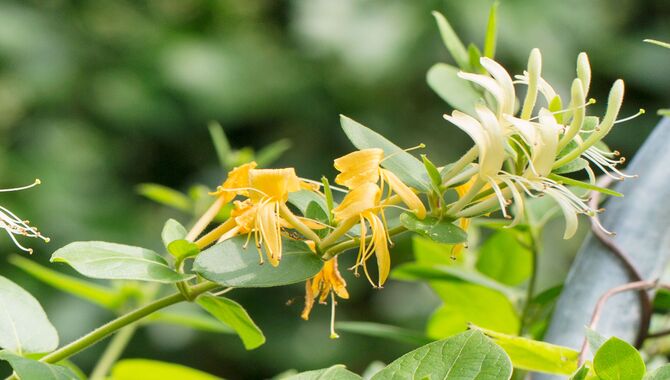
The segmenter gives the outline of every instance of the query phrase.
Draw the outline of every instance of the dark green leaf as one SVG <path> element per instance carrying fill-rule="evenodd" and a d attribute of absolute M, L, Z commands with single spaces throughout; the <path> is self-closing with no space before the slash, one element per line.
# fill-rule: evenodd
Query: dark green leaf
<path fill-rule="evenodd" d="M 124 359 L 115 364 L 111 371 L 111 375 L 109 380 L 184 380 L 221 380 L 220 378 L 201 371 L 180 365 L 152 360 L 140 359 Z"/>
<path fill-rule="evenodd" d="M 345 116 L 341 115 L 340 119 L 343 130 L 351 142 L 359 149 L 378 148 L 383 150 L 385 158 L 382 164 L 382 166 L 397 175 L 402 182 L 418 190 L 425 191 L 430 190 L 430 182 L 427 177 L 421 174 L 425 172 L 422 162 L 410 154 L 404 151 L 381 135 L 374 131 Z"/>
<path fill-rule="evenodd" d="M 48 319 L 40 304 L 32 295 L 16 284 L 4 277 L 0 276 L 0 347 L 20 355 L 31 353 L 45 353 L 56 349 L 58 345 L 58 336 L 57 332 Z"/>
<path fill-rule="evenodd" d="M 146 183 L 138 185 L 137 190 L 138 193 L 155 202 L 189 213 L 192 212 L 193 204 L 190 198 L 178 191 L 162 185 L 149 183 Z"/>
<path fill-rule="evenodd" d="M 456 34 L 444 15 L 435 11 L 432 13 L 435 18 L 444 44 L 454 60 L 462 70 L 470 71 L 469 62 L 469 57 L 465 47 Z"/>
<path fill-rule="evenodd" d="M 247 350 L 255 349 L 265 343 L 265 338 L 261 330 L 254 322 L 243 307 L 238 303 L 228 298 L 209 295 L 202 295 L 195 300 L 199 305 L 217 319 L 234 329 L 242 341 Z"/>
<path fill-rule="evenodd" d="M 474 107 L 480 99 L 483 96 L 473 88 L 467 80 L 461 78 L 456 74 L 460 71 L 452 66 L 443 63 L 439 63 L 432 66 L 427 73 L 427 81 L 432 90 L 453 108 L 471 115 L 475 115 Z"/>
<path fill-rule="evenodd" d="M 372 380 L 438 379 L 447 380 L 501 380 L 510 379 L 512 374 L 512 367 L 509 359 L 503 350 L 478 331 L 472 329 L 451 338 L 431 343 L 408 353 L 395 361 L 374 376 Z"/>
<path fill-rule="evenodd" d="M 169 283 L 181 281 L 190 277 L 176 272 L 170 268 L 164 258 L 152 251 L 144 248 L 113 243 L 96 241 L 88 242 L 74 242 L 54 252 L 51 258 L 52 262 L 65 262 L 83 275 L 91 278 L 135 280 Z"/>
<path fill-rule="evenodd" d="M 282 380 L 361 380 L 362 378 L 358 375 L 346 369 L 344 365 L 335 365 L 328 368 L 304 372 L 282 378 Z"/>
<path fill-rule="evenodd" d="M 423 333 L 395 326 L 369 322 L 338 322 L 336 325 L 336 329 L 343 331 L 379 338 L 383 338 L 409 344 L 422 345 L 432 342 L 434 340 L 427 337 Z"/>
<path fill-rule="evenodd" d="M 0 360 L 8 361 L 18 377 L 25 380 L 78 380 L 79 378 L 76 374 L 69 369 L 63 366 L 44 363 L 16 355 L 6 351 L 0 351 Z"/>
<path fill-rule="evenodd" d="M 626 342 L 616 337 L 612 337 L 605 342 L 598 350 L 594 358 L 593 364 L 596 374 L 603 380 L 638 380 L 642 379 L 646 371 L 645 365 L 638 351 L 632 346 Z"/>
<path fill-rule="evenodd" d="M 664 289 L 660 289 L 656 292 L 653 304 L 655 312 L 666 312 L 670 311 L 670 291 Z"/>
<path fill-rule="evenodd" d="M 432 217 L 427 217 L 421 220 L 411 213 L 404 213 L 400 215 L 400 221 L 403 226 L 409 230 L 416 232 L 437 242 L 448 244 L 457 244 L 467 241 L 467 233 L 462 229 L 457 226 L 450 221 L 446 220 L 442 220 Z"/>
<path fill-rule="evenodd" d="M 53 287 L 109 309 L 114 309 L 119 306 L 121 299 L 116 291 L 110 288 L 61 273 L 41 265 L 29 259 L 17 255 L 13 255 L 8 258 L 10 262 L 28 273 L 33 277 Z"/>
<path fill-rule="evenodd" d="M 316 275 L 322 267 L 323 263 L 309 248 L 304 242 L 287 239 L 283 239 L 283 250 L 281 263 L 278 267 L 274 267 L 269 264 L 259 264 L 259 257 L 256 247 L 252 244 L 245 248 L 247 240 L 246 236 L 239 236 L 223 242 L 203 251 L 195 260 L 193 270 L 209 280 L 214 281 L 224 286 L 237 287 L 269 287 L 285 285 L 303 281 Z"/>
<path fill-rule="evenodd" d="M 185 239 L 187 232 L 186 228 L 177 221 L 173 219 L 168 219 L 164 225 L 161 233 L 161 237 L 164 245 L 167 250 L 170 243 L 176 240 Z"/>
<path fill-rule="evenodd" d="M 537 372 L 556 374 L 570 375 L 577 370 L 579 352 L 567 347 L 560 346 L 516 336 L 504 334 L 489 330 L 482 329 L 483 332 L 492 339 L 498 345 L 503 348 L 510 358 L 514 367 L 520 369 Z"/>

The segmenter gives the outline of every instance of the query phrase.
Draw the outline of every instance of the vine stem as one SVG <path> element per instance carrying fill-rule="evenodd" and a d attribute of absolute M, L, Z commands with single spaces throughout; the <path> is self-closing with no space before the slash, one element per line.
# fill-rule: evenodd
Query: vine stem
<path fill-rule="evenodd" d="M 186 298 L 180 293 L 177 293 L 158 299 L 129 313 L 123 315 L 99 327 L 80 338 L 41 358 L 40 361 L 47 363 L 55 363 L 68 358 L 89 347 L 120 329 L 133 323 L 161 309 L 186 300 Z M 191 296 L 196 296 L 214 289 L 221 285 L 211 282 L 205 282 L 191 287 Z"/>
<path fill-rule="evenodd" d="M 132 338 L 137 328 L 137 323 L 133 323 L 119 330 L 110 342 L 91 373 L 90 380 L 104 380 L 111 368 L 121 355 Z"/>

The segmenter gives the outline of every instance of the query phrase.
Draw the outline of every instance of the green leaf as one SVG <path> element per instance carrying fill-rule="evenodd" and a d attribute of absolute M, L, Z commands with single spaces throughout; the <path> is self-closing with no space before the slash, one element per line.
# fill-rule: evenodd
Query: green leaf
<path fill-rule="evenodd" d="M 177 221 L 173 219 L 168 219 L 164 225 L 161 233 L 161 237 L 164 245 L 167 250 L 170 243 L 176 240 L 185 239 L 187 232 L 186 228 Z"/>
<path fill-rule="evenodd" d="M 588 377 L 590 372 L 591 372 L 591 368 L 586 365 L 588 364 L 584 363 L 578 370 L 572 374 L 569 380 L 587 380 Z"/>
<path fill-rule="evenodd" d="M 98 284 L 67 275 L 61 273 L 41 265 L 31 260 L 18 255 L 10 255 L 9 262 L 25 271 L 33 277 L 55 288 L 83 299 L 106 308 L 114 309 L 119 306 L 121 299 L 115 290 Z"/>
<path fill-rule="evenodd" d="M 564 177 L 554 173 L 549 174 L 549 178 L 561 183 L 568 185 L 597 191 L 601 193 L 613 196 L 621 197 L 624 195 L 611 189 L 601 187 L 566 177 Z"/>
<path fill-rule="evenodd" d="M 432 338 L 439 339 L 453 335 L 465 330 L 470 323 L 496 331 L 513 334 L 519 331 L 519 318 L 513 305 L 508 298 L 494 290 L 477 285 L 466 283 L 434 282 L 430 284 L 445 303 L 430 318 L 427 328 L 427 335 Z"/>
<path fill-rule="evenodd" d="M 519 291 L 489 278 L 475 271 L 459 266 L 449 266 L 437 264 L 415 263 L 410 262 L 399 265 L 392 271 L 392 278 L 398 280 L 415 281 L 415 280 L 462 283 L 469 283 L 475 285 L 479 285 L 496 291 L 509 298 L 518 298 Z"/>
<path fill-rule="evenodd" d="M 467 234 L 464 230 L 447 220 L 442 220 L 432 217 L 426 217 L 422 220 L 417 218 L 413 213 L 402 213 L 399 218 L 402 225 L 409 230 L 416 232 L 437 242 L 447 244 L 457 244 L 467 241 Z"/>
<path fill-rule="evenodd" d="M 670 379 L 670 364 L 666 364 L 647 374 L 644 378 L 644 380 L 665 380 Z"/>
<path fill-rule="evenodd" d="M 44 363 L 35 360 L 22 357 L 6 351 L 0 351 L 0 360 L 8 361 L 19 379 L 32 380 L 79 380 L 79 377 L 72 371 L 64 366 Z"/>
<path fill-rule="evenodd" d="M 151 323 L 158 324 L 166 324 L 185 327 L 207 332 L 221 333 L 226 334 L 235 334 L 235 331 L 229 326 L 218 320 L 207 315 L 192 312 L 170 311 L 162 311 L 151 314 L 148 319 Z"/>
<path fill-rule="evenodd" d="M 575 159 L 556 169 L 552 170 L 552 173 L 561 174 L 576 172 L 584 169 L 588 167 L 589 165 L 588 161 L 580 157 Z"/>
<path fill-rule="evenodd" d="M 232 163 L 234 159 L 232 156 L 232 151 L 228 140 L 222 127 L 218 122 L 213 121 L 208 124 L 209 133 L 216 151 L 219 162 L 222 167 L 227 170 L 232 169 Z"/>
<path fill-rule="evenodd" d="M 234 329 L 242 341 L 247 350 L 255 349 L 265 343 L 265 338 L 261 330 L 254 322 L 243 307 L 238 303 L 228 298 L 209 295 L 201 295 L 196 300 L 197 304 L 199 305 L 217 319 Z"/>
<path fill-rule="evenodd" d="M 493 59 L 495 55 L 496 45 L 497 23 L 497 12 L 499 4 L 499 1 L 494 1 L 491 7 L 489 12 L 489 16 L 485 38 L 484 45 L 484 56 Z"/>
<path fill-rule="evenodd" d="M 455 380 L 501 380 L 510 379 L 512 374 L 512 367 L 509 359 L 503 350 L 492 342 L 479 331 L 471 330 L 462 333 L 449 339 L 434 342 L 406 354 L 395 361 L 374 376 L 371 380 L 430 379 Z"/>
<path fill-rule="evenodd" d="M 501 283 L 512 286 L 521 284 L 529 278 L 532 271 L 532 252 L 519 241 L 521 234 L 514 230 L 509 229 L 498 231 L 488 238 L 480 248 L 479 255 L 476 266 L 477 270 Z"/>
<path fill-rule="evenodd" d="M 514 367 L 520 369 L 531 371 L 548 373 L 569 375 L 576 371 L 578 367 L 578 360 L 579 352 L 567 347 L 560 346 L 516 336 L 504 334 L 489 330 L 481 329 L 484 334 L 490 337 L 499 346 L 503 348 L 510 358 Z"/>
<path fill-rule="evenodd" d="M 188 213 L 192 212 L 193 204 L 190 198 L 184 194 L 178 191 L 162 185 L 149 183 L 145 183 L 137 186 L 137 192 L 141 195 L 153 201 L 176 209 Z"/>
<path fill-rule="evenodd" d="M 291 148 L 291 142 L 287 139 L 281 139 L 266 146 L 257 152 L 255 161 L 257 162 L 260 167 L 266 167 L 272 164 L 278 159 L 287 151 Z"/>
<path fill-rule="evenodd" d="M 472 72 L 477 72 L 483 74 L 487 72 L 482 66 L 480 61 L 482 54 L 478 47 L 472 43 L 468 45 L 469 62 Z"/>
<path fill-rule="evenodd" d="M 430 189 L 430 182 L 427 176 L 423 176 L 424 170 L 423 163 L 413 156 L 394 144 L 378 133 L 341 114 L 340 119 L 342 128 L 353 145 L 359 149 L 378 148 L 384 151 L 384 159 L 382 166 L 397 175 L 402 182 L 418 190 L 427 191 Z"/>
<path fill-rule="evenodd" d="M 663 289 L 659 289 L 656 293 L 653 302 L 654 312 L 666 312 L 670 311 L 670 291 Z"/>
<path fill-rule="evenodd" d="M 304 372 L 282 378 L 282 380 L 361 380 L 362 377 L 346 369 L 344 365 L 335 365 L 328 368 Z"/>
<path fill-rule="evenodd" d="M 469 58 L 467 51 L 465 47 L 456 34 L 444 15 L 438 12 L 434 11 L 432 13 L 435 18 L 444 44 L 454 60 L 461 69 L 468 71 L 470 71 Z"/>
<path fill-rule="evenodd" d="M 0 347 L 20 355 L 31 353 L 44 353 L 52 351 L 58 347 L 58 333 L 48 319 L 43 309 L 39 303 L 32 295 L 16 284 L 4 277 L 0 276 Z"/>
<path fill-rule="evenodd" d="M 71 243 L 56 251 L 51 258 L 51 262 L 61 262 L 66 263 L 83 275 L 91 278 L 148 281 L 164 283 L 171 283 L 181 281 L 191 277 L 188 275 L 180 274 L 171 269 L 163 257 L 152 251 L 144 248 L 100 241 L 92 241 L 88 242 L 77 242 Z"/>
<path fill-rule="evenodd" d="M 475 115 L 474 107 L 480 99 L 483 96 L 473 88 L 467 80 L 458 77 L 459 69 L 443 63 L 437 63 L 430 68 L 427 74 L 427 81 L 432 90 L 453 108 L 471 115 Z"/>
<path fill-rule="evenodd" d="M 422 154 L 421 156 L 424 166 L 429 177 L 431 181 L 433 191 L 438 194 L 442 193 L 441 186 L 442 188 L 442 180 L 441 175 L 439 171 L 435 165 L 428 159 L 426 155 Z"/>
<path fill-rule="evenodd" d="M 125 359 L 116 363 L 112 369 L 109 380 L 137 380 L 140 378 L 144 380 L 221 380 L 220 378 L 204 372 L 180 365 L 153 360 L 139 359 Z"/>
<path fill-rule="evenodd" d="M 305 281 L 318 273 L 323 265 L 322 261 L 314 254 L 304 242 L 287 239 L 283 239 L 283 250 L 281 263 L 277 268 L 267 264 L 259 265 L 259 257 L 256 247 L 251 243 L 249 248 L 245 248 L 247 237 L 239 236 L 215 245 L 203 251 L 196 259 L 193 266 L 193 270 L 208 279 L 224 286 L 248 288 L 253 287 L 269 287 L 285 285 Z"/>
<path fill-rule="evenodd" d="M 594 369 L 597 375 L 603 380 L 638 380 L 642 379 L 646 371 L 645 365 L 638 351 L 632 346 L 626 342 L 616 337 L 612 337 L 605 342 L 596 353 L 593 363 Z"/>
<path fill-rule="evenodd" d="M 431 265 L 435 264 L 440 265 L 452 265 L 457 264 L 463 260 L 464 255 L 454 258 L 451 252 L 453 245 L 449 245 L 435 242 L 432 240 L 415 234 L 412 238 L 412 246 L 416 262 L 420 264 Z"/>
<path fill-rule="evenodd" d="M 306 218 L 314 220 L 322 223 L 327 226 L 329 223 L 329 218 L 326 211 L 322 209 L 320 205 L 315 202 L 310 202 L 304 215 Z M 324 228 L 319 230 L 314 230 L 320 238 L 324 238 L 328 234 L 329 230 L 328 228 Z"/>
<path fill-rule="evenodd" d="M 427 337 L 423 333 L 395 326 L 369 322 L 338 322 L 336 325 L 336 329 L 347 332 L 359 334 L 372 337 L 388 339 L 391 340 L 416 345 L 423 345 L 431 342 L 434 340 Z"/>
<path fill-rule="evenodd" d="M 167 247 L 168 252 L 175 258 L 182 258 L 191 257 L 196 255 L 200 253 L 200 248 L 194 243 L 183 239 L 179 239 L 171 242 Z"/>
<path fill-rule="evenodd" d="M 300 212 L 304 215 L 306 215 L 308 206 L 313 202 L 314 202 L 320 206 L 324 213 L 328 213 L 328 207 L 325 198 L 319 194 L 312 191 L 304 190 L 289 193 L 289 197 L 288 202 L 297 207 Z"/>

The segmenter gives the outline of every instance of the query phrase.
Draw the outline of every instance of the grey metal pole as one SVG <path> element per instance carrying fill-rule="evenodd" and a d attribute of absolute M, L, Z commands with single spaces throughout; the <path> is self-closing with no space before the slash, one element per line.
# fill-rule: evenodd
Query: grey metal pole
<path fill-rule="evenodd" d="M 600 219 L 606 228 L 617 233 L 613 241 L 627 253 L 645 280 L 660 277 L 670 258 L 670 118 L 664 118 L 640 149 L 626 171 L 640 176 L 636 179 L 625 180 L 617 186 L 617 190 L 625 194 L 624 198 L 612 198 L 606 202 L 606 211 Z M 590 235 L 581 248 L 571 268 L 545 338 L 549 342 L 570 347 L 579 350 L 584 337 L 585 326 L 589 323 L 595 305 L 600 296 L 613 287 L 630 282 L 628 273 L 617 258 L 594 237 Z M 598 332 L 606 336 L 616 336 L 632 343 L 636 338 L 641 315 L 640 304 L 634 291 L 613 296 L 607 303 L 597 327 Z M 552 376 L 535 376 L 534 379 L 552 379 Z"/>

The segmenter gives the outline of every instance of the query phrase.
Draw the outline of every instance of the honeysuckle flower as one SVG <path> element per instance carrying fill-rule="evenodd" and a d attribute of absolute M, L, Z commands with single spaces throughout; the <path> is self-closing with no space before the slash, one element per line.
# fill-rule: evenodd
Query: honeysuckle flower
<path fill-rule="evenodd" d="M 249 176 L 249 172 L 257 167 L 257 163 L 253 161 L 234 168 L 234 169 L 229 172 L 227 177 L 223 184 L 217 187 L 216 191 L 209 194 L 222 197 L 225 203 L 230 202 L 237 194 L 248 196 Z"/>
<path fill-rule="evenodd" d="M 381 190 L 377 184 L 368 182 L 361 184 L 350 191 L 333 211 L 334 219 L 338 224 L 351 225 L 359 224 L 361 228 L 359 249 L 355 267 L 357 273 L 358 267 L 362 266 L 367 278 L 373 286 L 381 287 L 388 277 L 390 270 L 390 258 L 386 227 L 378 215 L 381 209 Z M 367 271 L 366 261 L 374 254 L 376 256 L 378 269 L 378 279 L 376 285 Z M 371 235 L 370 243 L 367 242 L 368 232 L 368 223 Z"/>
<path fill-rule="evenodd" d="M 301 315 L 304 320 L 308 320 L 316 298 L 322 304 L 326 304 L 327 298 L 331 296 L 331 326 L 330 337 L 334 339 L 338 337 L 334 329 L 334 323 L 336 300 L 335 295 L 343 299 L 348 299 L 349 295 L 346 289 L 346 282 L 338 270 L 337 256 L 325 262 L 323 267 L 320 272 L 311 279 L 306 281 L 305 306 Z"/>
<path fill-rule="evenodd" d="M 31 248 L 27 248 L 18 242 L 15 236 L 22 236 L 35 238 L 39 238 L 46 242 L 49 242 L 49 238 L 42 235 L 37 228 L 29 225 L 29 221 L 21 219 L 8 209 L 0 205 L 0 228 L 4 230 L 18 248 L 26 252 L 30 253 L 34 252 Z M 31 188 L 41 183 L 38 179 L 33 184 L 26 186 L 16 188 L 0 189 L 0 192 L 10 192 L 23 190 Z"/>
<path fill-rule="evenodd" d="M 354 189 L 366 183 L 372 183 L 376 184 L 381 180 L 381 188 L 383 191 L 385 183 L 389 185 L 390 190 L 396 194 L 402 201 L 406 205 L 420 218 L 424 218 L 426 214 L 426 209 L 422 202 L 413 190 L 402 182 L 394 173 L 380 166 L 384 158 L 384 150 L 376 148 L 370 148 L 353 152 L 334 160 L 334 167 L 341 173 L 335 178 L 335 182 L 350 189 Z"/>

